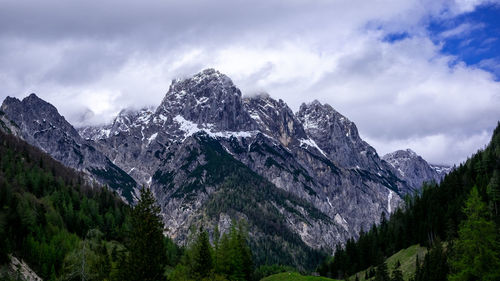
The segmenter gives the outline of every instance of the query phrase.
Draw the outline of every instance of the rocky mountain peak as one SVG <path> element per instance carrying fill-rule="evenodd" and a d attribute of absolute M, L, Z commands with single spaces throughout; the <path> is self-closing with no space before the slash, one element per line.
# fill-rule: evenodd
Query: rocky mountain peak
<path fill-rule="evenodd" d="M 405 180 L 413 186 L 418 188 L 422 185 L 424 181 L 435 180 L 433 181 L 439 182 L 444 175 L 439 174 L 436 170 L 429 165 L 423 158 L 410 149 L 404 150 L 398 150 L 387 154 L 383 156 L 383 159 L 392 166 L 393 166 L 398 173 L 400 177 L 405 178 Z"/>
<path fill-rule="evenodd" d="M 170 120 L 175 120 L 176 117 L 180 117 L 203 127 L 210 127 L 219 131 L 246 131 L 254 129 L 257 126 L 253 120 L 243 108 L 241 92 L 232 82 L 230 78 L 213 69 L 206 69 L 190 78 L 182 80 L 174 80 L 161 104 L 156 111 L 156 115 L 161 115 Z"/>
<path fill-rule="evenodd" d="M 297 113 L 298 118 L 303 122 L 303 125 L 306 130 L 315 130 L 322 129 L 326 124 L 329 128 L 340 130 L 337 133 L 344 135 L 354 141 L 358 141 L 359 137 L 358 131 L 354 123 L 331 107 L 329 104 L 322 104 L 317 100 L 315 100 L 310 103 L 303 103 L 300 107 Z"/>
<path fill-rule="evenodd" d="M 319 101 L 315 100 L 308 104 L 303 103 L 296 115 L 302 124 L 308 136 L 314 140 L 322 150 L 326 152 L 330 159 L 346 167 L 379 170 L 381 165 L 380 160 L 374 148 L 369 145 L 360 138 L 356 125 L 344 116 L 327 104 L 321 104 Z"/>
<path fill-rule="evenodd" d="M 21 101 L 17 98 L 7 97 L 2 104 L 1 109 L 3 111 L 8 115 L 9 119 L 13 121 L 23 129 L 32 132 L 57 129 L 64 133 L 66 135 L 73 137 L 79 137 L 78 132 L 68 123 L 64 117 L 60 115 L 57 109 L 51 104 L 38 97 L 36 94 L 32 93 Z"/>
<path fill-rule="evenodd" d="M 383 156 L 384 160 L 385 158 L 387 162 L 395 160 L 393 161 L 408 160 L 413 159 L 421 157 L 418 155 L 412 150 L 408 148 L 409 149 L 402 150 L 398 150 L 387 154 Z"/>
<path fill-rule="evenodd" d="M 150 108 L 143 108 L 139 110 L 127 109 L 122 110 L 114 120 L 111 127 L 112 131 L 124 131 L 128 130 L 132 126 L 139 126 L 143 124 L 148 122 L 153 116 L 154 111 Z"/>
<path fill-rule="evenodd" d="M 120 192 L 120 194 L 130 202 L 132 202 L 134 189 L 136 186 L 136 182 L 122 170 L 116 166 L 104 155 L 95 148 L 91 143 L 84 140 L 77 131 L 58 111 L 53 105 L 45 101 L 33 94 L 21 100 L 14 98 L 7 97 L 2 105 L 1 109 L 6 115 L 1 119 L 5 118 L 16 124 L 19 128 L 19 134 L 29 143 L 38 147 L 65 165 L 84 172 L 94 180 L 102 184 L 106 184 L 111 188 Z"/>
<path fill-rule="evenodd" d="M 296 117 L 293 112 L 284 101 L 280 99 L 278 100 L 273 99 L 266 93 L 244 98 L 243 101 L 245 109 L 250 115 L 253 120 L 259 125 L 259 130 L 264 133 L 277 139 L 285 146 L 289 146 L 290 143 L 295 142 L 301 139 L 306 139 L 307 136 L 300 122 Z"/>

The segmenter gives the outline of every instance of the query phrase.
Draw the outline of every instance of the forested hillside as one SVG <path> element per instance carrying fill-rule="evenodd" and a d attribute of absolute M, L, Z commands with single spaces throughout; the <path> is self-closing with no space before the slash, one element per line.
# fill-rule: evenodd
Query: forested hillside
<path fill-rule="evenodd" d="M 357 241 L 349 240 L 344 247 L 338 246 L 334 256 L 320 265 L 318 269 L 321 275 L 339 278 L 344 278 L 372 266 L 383 268 L 385 258 L 400 250 L 415 244 L 425 245 L 430 248 L 429 254 L 420 263 L 415 276 L 416 280 L 441 280 L 449 273 L 452 280 L 472 280 L 476 278 L 484 278 L 481 280 L 498 280 L 500 275 L 499 250 L 499 229 L 500 217 L 499 213 L 500 193 L 500 122 L 488 146 L 477 153 L 445 177 L 441 184 L 426 184 L 420 194 L 406 198 L 406 207 L 397 210 L 387 219 L 383 219 L 380 225 L 375 225 L 368 231 L 362 233 Z M 376 280 L 382 280 L 383 274 L 373 274 Z M 447 241 L 447 246 L 443 247 L 441 241 Z"/>
<path fill-rule="evenodd" d="M 0 131 L 0 270 L 0 280 L 18 280 L 21 274 L 6 270 L 12 256 L 23 260 L 44 280 L 166 280 L 196 280 L 212 278 L 219 280 L 252 280 L 284 269 L 280 266 L 266 267 L 254 272 L 254 257 L 247 243 L 247 230 L 245 222 L 235 223 L 228 233 L 222 234 L 218 232 L 211 243 L 206 231 L 201 230 L 184 251 L 163 235 L 165 229 L 154 198 L 148 189 L 143 188 L 138 203 L 132 208 L 105 187 L 86 185 L 83 175 L 62 165 L 43 152 L 18 138 Z"/>
<path fill-rule="evenodd" d="M 96 262 L 102 264 L 102 272 L 96 272 L 99 276 L 109 274 L 111 262 L 103 241 L 115 240 L 123 243 L 128 223 L 127 219 L 130 208 L 112 193 L 103 188 L 94 188 L 84 182 L 83 176 L 57 162 L 44 153 L 14 136 L 0 133 L 0 259 L 3 264 L 9 260 L 8 253 L 25 260 L 35 272 L 45 280 L 52 280 L 64 274 L 64 265 L 69 266 L 72 256 L 77 255 L 85 243 L 98 239 L 96 247 L 89 247 L 87 254 L 94 251 Z"/>
<path fill-rule="evenodd" d="M 258 244 L 249 244 L 248 229 L 258 220 L 257 215 L 239 223 L 233 222 L 229 232 L 221 234 L 215 225 L 213 236 L 201 228 L 183 250 L 163 235 L 165 230 L 160 211 L 150 190 L 143 188 L 138 202 L 133 208 L 126 204 L 115 194 L 104 187 L 87 184 L 84 175 L 62 165 L 43 152 L 12 135 L 0 132 L 0 264 L 8 264 L 12 256 L 23 260 L 44 280 L 184 280 L 257 280 L 273 273 L 294 270 L 283 266 L 259 266 L 268 263 L 270 247 L 258 248 Z M 496 280 L 500 277 L 499 236 L 500 214 L 500 123 L 489 145 L 454 170 L 439 184 L 426 184 L 420 193 L 406 197 L 406 207 L 399 209 L 366 232 L 362 232 L 358 240 L 349 239 L 344 247 L 338 246 L 334 256 L 323 262 L 318 268 L 320 275 L 340 279 L 359 279 L 358 272 L 364 272 L 363 280 L 404 280 L 398 262 L 391 261 L 391 269 L 385 264 L 386 258 L 401 250 L 417 244 L 428 247 L 428 254 L 422 259 L 417 258 L 414 280 Z M 239 172 L 243 178 L 232 178 L 215 194 L 233 209 L 244 200 L 245 189 L 252 190 L 242 179 L 251 177 Z M 228 206 L 212 203 L 206 211 L 215 215 Z M 240 166 L 226 165 L 234 170 Z M 17 276 L 1 277 L 8 280 Z M 218 164 L 226 163 L 219 159 Z"/>

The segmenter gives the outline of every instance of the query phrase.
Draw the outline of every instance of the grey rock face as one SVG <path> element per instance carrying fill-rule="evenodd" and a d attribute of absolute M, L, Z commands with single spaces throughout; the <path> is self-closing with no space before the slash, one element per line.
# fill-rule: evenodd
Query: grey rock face
<path fill-rule="evenodd" d="M 332 249 L 334 245 L 356 235 L 361 228 L 368 229 L 371 224 L 379 220 L 382 213 L 389 213 L 401 203 L 399 193 L 407 188 L 404 182 L 392 174 L 390 166 L 378 158 L 376 151 L 358 137 L 356 126 L 345 118 L 345 123 L 340 120 L 341 115 L 335 112 L 331 107 L 318 104 L 317 108 L 302 107 L 302 113 L 296 114 L 281 100 L 276 101 L 265 94 L 244 99 L 228 77 L 210 69 L 185 80 L 174 82 L 160 105 L 155 111 L 122 112 L 111 125 L 100 128 L 81 128 L 80 133 L 87 138 L 95 140 L 98 148 L 138 181 L 151 187 L 162 207 L 167 225 L 172 225 L 168 234 L 182 242 L 186 239 L 190 226 L 195 223 L 217 187 L 206 184 L 206 179 L 211 177 L 209 171 L 202 173 L 203 189 L 189 196 L 181 196 L 185 186 L 195 183 L 198 179 L 189 178 L 190 173 L 210 163 L 194 136 L 201 131 L 214 140 L 232 157 L 280 189 L 309 203 L 331 220 L 303 225 L 282 211 L 290 220 L 288 227 L 298 234 L 307 245 L 316 248 L 322 247 Z M 323 121 L 315 132 L 309 125 L 309 132 L 303 125 L 308 113 Z M 360 154 L 353 160 L 346 160 L 354 154 Z M 321 130 L 329 131 L 322 136 Z M 346 140 L 345 133 L 350 133 Z"/>
<path fill-rule="evenodd" d="M 174 80 L 162 103 L 155 109 L 123 110 L 110 125 L 80 128 L 78 134 L 51 105 L 39 104 L 45 113 L 33 112 L 31 103 L 40 103 L 37 98 L 28 97 L 26 102 L 10 99 L 5 101 L 2 110 L 19 114 L 17 122 L 28 139 L 68 165 L 92 171 L 92 167 L 106 168 L 106 160 L 118 167 L 140 184 L 150 187 L 161 207 L 164 220 L 168 228 L 167 234 L 183 244 L 187 241 L 191 230 L 203 225 L 210 230 L 215 224 L 226 230 L 230 220 L 244 219 L 250 222 L 251 237 L 255 243 L 295 244 L 296 254 L 304 252 L 305 247 L 333 249 L 335 245 L 357 235 L 361 228 L 367 229 L 381 218 L 382 213 L 392 213 L 402 202 L 400 195 L 413 191 L 413 185 L 393 167 L 379 157 L 374 149 L 360 138 L 355 124 L 337 112 L 330 106 L 315 102 L 303 105 L 296 114 L 281 100 L 275 100 L 265 94 L 245 99 L 228 77 L 210 68 L 184 80 Z M 273 221 L 276 225 L 263 225 L 261 221 Z M 61 147 L 53 145 L 62 141 Z M 298 236 L 298 240 L 286 240 Z"/>
<path fill-rule="evenodd" d="M 410 149 L 405 150 L 400 150 L 384 155 L 383 158 L 386 161 L 396 169 L 400 178 L 405 179 L 409 184 L 417 189 L 421 187 L 424 182 L 434 182 L 439 183 L 444 176 L 449 170 L 444 167 L 437 167 L 435 168 L 428 164 L 425 160 Z"/>
<path fill-rule="evenodd" d="M 58 112 L 54 106 L 38 98 L 35 94 L 32 94 L 21 101 L 15 98 L 7 97 L 2 104 L 1 109 L 5 114 L 7 118 L 13 122 L 18 126 L 21 137 L 31 144 L 40 148 L 65 165 L 88 173 L 94 179 L 103 184 L 107 184 L 114 189 L 119 189 L 127 200 L 132 200 L 132 190 L 136 184 L 134 180 L 114 164 L 90 143 L 82 139 L 76 129 L 67 122 Z"/>
<path fill-rule="evenodd" d="M 441 179 L 442 179 L 449 173 L 454 170 L 454 167 L 447 165 L 433 164 L 429 164 L 432 169 L 434 169 Z"/>
<path fill-rule="evenodd" d="M 182 116 L 183 118 L 196 124 L 206 124 L 218 131 L 228 131 L 251 130 L 256 127 L 254 122 L 243 108 L 240 91 L 226 75 L 212 69 L 207 69 L 188 79 L 173 81 L 167 94 L 156 111 L 157 116 L 163 114 L 166 116 Z"/>
<path fill-rule="evenodd" d="M 291 109 L 281 100 L 277 101 L 273 99 L 267 94 L 262 94 L 257 96 L 243 99 L 245 109 L 255 121 L 258 125 L 259 131 L 279 141 L 283 146 L 287 147 L 293 144 L 297 145 L 301 139 L 307 139 L 307 136 L 300 121 L 295 116 Z"/>
<path fill-rule="evenodd" d="M 4 112 L 0 110 L 0 131 L 1 131 L 7 134 L 12 134 L 18 137 L 22 138 L 21 135 L 20 129 L 17 124 L 16 124 L 6 116 Z"/>
<path fill-rule="evenodd" d="M 344 116 L 337 112 L 328 104 L 323 105 L 316 100 L 309 104 L 302 104 L 297 114 L 297 116 L 304 126 L 307 133 L 329 157 L 335 162 L 347 168 L 360 168 L 370 170 L 380 170 L 383 165 L 374 148 L 369 145 L 360 138 L 356 125 Z"/>
<path fill-rule="evenodd" d="M 382 184 L 388 186 L 393 190 L 401 194 L 404 194 L 413 192 L 413 186 L 409 185 L 403 178 L 397 177 L 396 171 L 389 165 L 379 157 L 374 148 L 360 138 L 356 125 L 347 118 L 339 113 L 327 104 L 322 104 L 316 100 L 309 104 L 302 104 L 297 114 L 298 119 L 301 121 L 308 135 L 332 162 L 349 169 L 354 169 L 363 173 L 371 173 L 376 175 Z"/>

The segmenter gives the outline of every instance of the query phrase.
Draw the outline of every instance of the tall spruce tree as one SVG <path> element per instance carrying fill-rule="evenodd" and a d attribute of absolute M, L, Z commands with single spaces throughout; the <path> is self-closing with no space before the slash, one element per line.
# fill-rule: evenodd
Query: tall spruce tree
<path fill-rule="evenodd" d="M 490 206 L 492 213 L 494 217 L 498 217 L 498 216 L 500 212 L 499 207 L 500 209 L 500 172 L 499 170 L 495 170 L 487 187 L 487 191 L 490 201 Z"/>
<path fill-rule="evenodd" d="M 437 281 L 446 280 L 449 269 L 446 253 L 439 239 L 437 239 L 433 246 L 425 256 L 423 263 L 418 265 L 418 268 L 415 274 L 414 281 Z"/>
<path fill-rule="evenodd" d="M 144 187 L 140 191 L 140 198 L 136 205 L 131 212 L 131 226 L 130 239 L 128 247 L 129 253 L 126 266 L 127 270 L 126 279 L 133 281 L 147 281 L 160 280 L 164 279 L 164 267 L 166 263 L 166 254 L 164 244 L 164 238 L 163 234 L 164 226 L 160 214 L 160 209 L 156 204 L 156 202 L 150 190 Z"/>
<path fill-rule="evenodd" d="M 378 266 L 377 267 L 375 275 L 375 281 L 390 281 L 387 265 L 384 261 L 383 263 L 382 263 Z"/>
<path fill-rule="evenodd" d="M 466 202 L 464 212 L 467 218 L 462 223 L 459 229 L 459 237 L 455 242 L 453 248 L 453 254 L 450 259 L 452 274 L 448 276 L 448 279 L 453 281 L 466 280 L 500 280 L 500 264 L 498 238 L 498 234 L 494 222 L 488 220 L 488 210 L 486 204 L 481 200 L 477 188 L 474 186 Z"/>
<path fill-rule="evenodd" d="M 394 267 L 393 271 L 392 272 L 392 276 L 391 281 L 403 281 L 403 275 L 400 267 L 400 263 L 399 260 L 398 260 Z"/>
<path fill-rule="evenodd" d="M 211 273 L 213 268 L 212 253 L 212 248 L 209 241 L 208 233 L 200 229 L 200 232 L 193 250 L 193 262 L 192 267 L 194 275 L 197 279 L 201 279 L 207 277 L 209 277 Z"/>

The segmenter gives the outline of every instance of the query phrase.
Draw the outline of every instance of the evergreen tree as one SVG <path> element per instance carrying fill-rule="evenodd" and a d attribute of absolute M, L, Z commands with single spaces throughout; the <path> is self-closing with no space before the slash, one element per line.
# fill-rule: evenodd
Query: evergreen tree
<path fill-rule="evenodd" d="M 392 272 L 392 276 L 391 281 L 404 281 L 402 272 L 400 268 L 400 264 L 399 260 L 398 260 Z"/>
<path fill-rule="evenodd" d="M 196 242 L 193 249 L 193 253 L 192 268 L 194 275 L 197 279 L 201 279 L 207 277 L 211 274 L 213 268 L 212 257 L 212 248 L 209 241 L 208 233 L 200 229 L 200 233 L 199 234 Z"/>
<path fill-rule="evenodd" d="M 375 281 L 390 281 L 390 278 L 388 272 L 387 264 L 384 262 L 377 267 L 375 275 Z"/>
<path fill-rule="evenodd" d="M 0 213 L 0 265 L 7 264 L 10 260 L 8 256 L 8 250 L 7 239 L 5 231 L 6 227 L 6 222 L 4 214 Z"/>
<path fill-rule="evenodd" d="M 224 233 L 221 238 L 218 242 L 218 246 L 216 254 L 215 252 L 217 262 L 215 270 L 218 273 L 229 275 L 231 274 L 232 260 L 231 250 L 230 245 L 229 238 L 227 233 Z"/>
<path fill-rule="evenodd" d="M 435 243 L 426 255 L 423 262 L 421 266 L 419 265 L 417 273 L 415 275 L 415 281 L 438 281 L 445 280 L 447 275 L 449 271 L 446 254 L 439 239 L 437 239 Z"/>
<path fill-rule="evenodd" d="M 164 226 L 160 214 L 160 209 L 156 204 L 154 197 L 149 189 L 142 187 L 140 191 L 140 198 L 136 205 L 131 212 L 131 226 L 130 239 L 128 247 L 129 253 L 126 266 L 127 270 L 126 275 L 127 280 L 135 281 L 158 280 L 163 279 L 164 267 L 166 263 L 163 232 Z"/>
<path fill-rule="evenodd" d="M 500 280 L 500 264 L 498 238 L 497 229 L 492 221 L 487 220 L 488 213 L 486 203 L 482 202 L 476 187 L 474 187 L 468 197 L 464 211 L 466 218 L 462 223 L 459 230 L 459 237 L 455 242 L 453 248 L 453 254 L 450 259 L 450 263 L 453 274 L 449 275 L 449 280 Z"/>
<path fill-rule="evenodd" d="M 492 212 L 495 217 L 497 217 L 500 211 L 499 209 L 500 207 L 500 174 L 499 170 L 495 170 L 487 187 L 487 191 L 490 201 L 490 207 Z"/>
<path fill-rule="evenodd" d="M 111 265 L 102 239 L 103 233 L 96 229 L 92 229 L 88 233 L 85 240 L 81 241 L 79 247 L 65 257 L 63 265 L 61 280 L 103 280 L 108 278 L 110 271 Z M 55 275 L 55 269 L 53 270 Z"/>

